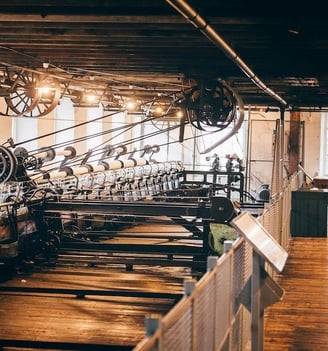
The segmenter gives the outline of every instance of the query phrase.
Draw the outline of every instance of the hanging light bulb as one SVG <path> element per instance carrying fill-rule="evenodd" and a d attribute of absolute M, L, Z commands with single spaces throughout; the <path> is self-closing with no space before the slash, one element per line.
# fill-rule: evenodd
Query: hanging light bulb
<path fill-rule="evenodd" d="M 128 100 L 130 101 L 127 101 L 126 106 L 127 110 L 132 111 L 136 109 L 136 102 L 132 100 Z"/>
<path fill-rule="evenodd" d="M 86 98 L 89 103 L 93 103 L 96 102 L 97 99 L 95 95 L 91 94 L 87 94 L 89 95 L 86 95 Z"/>
<path fill-rule="evenodd" d="M 155 107 L 154 114 L 158 116 L 160 116 L 163 112 L 163 107 L 160 105 L 159 105 Z"/>

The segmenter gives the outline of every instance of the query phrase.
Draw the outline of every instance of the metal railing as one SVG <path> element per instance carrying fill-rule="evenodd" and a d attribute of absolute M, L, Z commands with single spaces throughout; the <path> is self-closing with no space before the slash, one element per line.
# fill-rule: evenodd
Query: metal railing
<path fill-rule="evenodd" d="M 213 351 L 239 351 L 251 350 L 251 312 L 242 301 L 245 286 L 252 273 L 252 248 L 244 237 L 239 237 L 235 242 L 226 244 L 229 249 L 220 257 L 209 257 L 207 271 L 199 281 L 185 281 L 185 296 L 164 316 L 147 316 L 145 321 L 146 337 L 132 351 Z M 302 186 L 304 177 L 301 171 L 292 176 L 280 195 L 268 205 L 257 219 L 261 224 L 275 239 L 284 249 L 288 250 L 289 240 L 289 229 L 291 206 L 291 192 Z M 273 272 L 268 273 L 273 276 Z"/>

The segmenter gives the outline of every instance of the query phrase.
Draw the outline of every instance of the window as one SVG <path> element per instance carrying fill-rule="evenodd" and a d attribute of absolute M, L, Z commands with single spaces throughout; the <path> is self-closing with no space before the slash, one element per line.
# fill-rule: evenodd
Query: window
<path fill-rule="evenodd" d="M 103 112 L 102 107 L 94 108 L 87 108 L 87 120 L 86 129 L 86 138 L 87 136 L 86 145 L 87 151 L 93 151 L 93 152 L 88 162 L 97 162 L 100 156 L 99 149 L 102 148 L 102 132 L 103 128 L 102 119 L 97 119 L 102 116 Z"/>
<path fill-rule="evenodd" d="M 56 114 L 55 127 L 56 131 L 62 131 L 57 133 L 55 139 L 55 144 L 61 144 L 65 145 L 65 143 L 73 143 L 74 135 L 74 128 L 66 129 L 74 126 L 74 109 L 73 104 L 69 98 L 62 98 L 60 105 L 57 106 L 56 110 Z"/>
<path fill-rule="evenodd" d="M 33 139 L 38 137 L 38 119 L 31 117 L 17 117 L 13 119 L 12 128 L 12 132 L 13 138 L 15 143 L 20 143 L 24 142 L 23 147 L 29 151 L 36 150 L 38 146 L 38 141 Z M 29 140 L 32 140 L 26 143 L 24 143 Z"/>
<path fill-rule="evenodd" d="M 320 138 L 321 142 L 320 153 L 320 158 L 319 175 L 322 176 L 328 176 L 328 120 L 327 122 L 328 117 L 328 113 L 326 112 L 322 112 L 321 115 L 321 134 Z"/>

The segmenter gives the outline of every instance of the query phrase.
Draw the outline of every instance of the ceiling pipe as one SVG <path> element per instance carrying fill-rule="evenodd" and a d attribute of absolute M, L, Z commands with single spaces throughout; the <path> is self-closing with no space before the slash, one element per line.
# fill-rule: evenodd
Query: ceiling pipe
<path fill-rule="evenodd" d="M 285 100 L 264 84 L 246 64 L 236 53 L 224 40 L 207 21 L 184 0 L 166 0 L 171 6 L 198 29 L 210 40 L 225 53 L 225 55 L 235 63 L 253 82 L 256 85 L 262 90 L 279 102 L 282 105 L 286 107 L 288 104 Z"/>

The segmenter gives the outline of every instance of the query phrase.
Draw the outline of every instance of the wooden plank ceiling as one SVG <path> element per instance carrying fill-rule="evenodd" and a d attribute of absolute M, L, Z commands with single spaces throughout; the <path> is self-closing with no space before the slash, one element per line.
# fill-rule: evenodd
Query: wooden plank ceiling
<path fill-rule="evenodd" d="M 204 80 L 223 79 L 241 96 L 245 104 L 253 106 L 280 106 L 283 100 L 287 106 L 293 108 L 323 109 L 328 106 L 328 23 L 323 6 L 324 1 L 312 1 L 305 4 L 294 1 L 256 2 L 240 0 L 234 1 L 202 0 L 172 1 L 186 4 L 198 13 L 208 26 L 204 28 L 197 28 L 172 6 L 169 0 L 92 0 L 67 0 L 63 2 L 51 0 L 35 0 L 29 4 L 20 0 L 11 0 L 1 4 L 0 11 L 0 65 L 2 94 L 12 87 L 12 81 L 8 80 L 9 72 L 24 69 L 54 75 L 60 79 L 63 94 L 74 94 L 75 89 L 98 89 L 98 94 L 109 99 L 117 94 L 141 95 L 147 99 L 162 95 L 174 96 L 174 92 L 183 90 L 191 79 Z M 209 29 L 231 50 L 229 55 L 217 41 L 210 40 L 207 33 Z M 239 60 L 246 65 L 253 76 L 238 65 Z"/>

